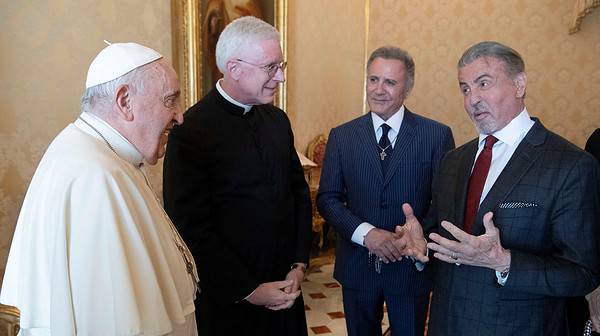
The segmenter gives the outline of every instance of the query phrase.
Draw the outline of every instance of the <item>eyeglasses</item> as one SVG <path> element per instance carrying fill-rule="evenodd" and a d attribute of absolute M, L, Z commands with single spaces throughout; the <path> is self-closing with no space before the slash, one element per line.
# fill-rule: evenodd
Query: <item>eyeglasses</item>
<path fill-rule="evenodd" d="M 274 77 L 278 70 L 281 69 L 282 73 L 286 68 L 288 63 L 284 61 L 279 63 L 275 63 L 263 66 L 248 62 L 241 59 L 237 59 L 237 61 L 245 63 L 261 69 L 267 73 L 269 77 Z"/>

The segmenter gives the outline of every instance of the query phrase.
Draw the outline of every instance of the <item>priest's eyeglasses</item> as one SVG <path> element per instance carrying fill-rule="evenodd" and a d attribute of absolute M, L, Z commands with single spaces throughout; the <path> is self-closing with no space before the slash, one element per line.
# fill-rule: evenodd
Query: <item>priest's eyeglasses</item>
<path fill-rule="evenodd" d="M 263 66 L 252 63 L 241 59 L 237 59 L 237 61 L 245 63 L 261 69 L 267 73 L 269 77 L 273 78 L 279 69 L 281 69 L 282 73 L 286 68 L 288 63 L 284 61 L 279 63 L 274 63 Z"/>

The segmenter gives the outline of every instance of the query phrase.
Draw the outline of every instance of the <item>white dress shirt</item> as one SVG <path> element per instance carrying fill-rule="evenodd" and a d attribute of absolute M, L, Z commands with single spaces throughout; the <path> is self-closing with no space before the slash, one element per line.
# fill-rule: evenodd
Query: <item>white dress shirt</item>
<path fill-rule="evenodd" d="M 534 124 L 529 115 L 525 108 L 519 115 L 513 119 L 510 123 L 500 130 L 491 134 L 499 140 L 493 145 L 492 152 L 492 159 L 490 167 L 482 193 L 479 204 L 483 201 L 491 188 L 514 153 L 518 146 Z M 485 134 L 479 134 L 479 140 L 478 151 L 476 155 L 475 161 L 483 149 L 485 142 L 485 138 L 489 135 Z"/>

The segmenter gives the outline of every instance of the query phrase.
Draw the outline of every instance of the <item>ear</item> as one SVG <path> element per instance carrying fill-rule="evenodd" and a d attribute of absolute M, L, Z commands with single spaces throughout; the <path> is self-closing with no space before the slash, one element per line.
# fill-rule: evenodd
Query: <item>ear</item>
<path fill-rule="evenodd" d="M 122 85 L 117 88 L 115 97 L 115 101 L 117 108 L 118 112 L 118 116 L 124 120 L 128 121 L 132 121 L 133 119 L 132 99 L 131 88 L 127 85 Z"/>
<path fill-rule="evenodd" d="M 241 76 L 243 72 L 243 70 L 239 63 L 233 60 L 229 60 L 226 64 L 226 70 L 230 77 L 235 80 L 238 81 Z"/>
<path fill-rule="evenodd" d="M 412 90 L 412 88 L 405 88 L 403 94 L 403 100 L 409 99 L 408 98 Z"/>
<path fill-rule="evenodd" d="M 525 72 L 520 72 L 522 73 L 517 74 L 514 80 L 515 85 L 517 89 L 516 93 L 516 97 L 518 98 L 522 98 L 525 96 L 526 90 L 527 78 Z"/>

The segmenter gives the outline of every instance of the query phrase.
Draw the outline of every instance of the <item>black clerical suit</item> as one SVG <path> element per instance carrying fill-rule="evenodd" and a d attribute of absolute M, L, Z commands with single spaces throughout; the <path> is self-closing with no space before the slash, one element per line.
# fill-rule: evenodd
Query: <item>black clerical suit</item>
<path fill-rule="evenodd" d="M 582 297 L 577 297 L 569 298 L 567 302 L 567 310 L 569 325 L 569 329 L 570 335 L 578 336 L 583 334 L 584 326 L 590 315 L 588 307 L 588 303 L 583 295 Z M 590 153 L 600 162 L 600 128 L 594 131 L 587 141 L 585 146 L 585 150 Z M 593 335 L 599 335 L 599 332 L 594 332 Z"/>
<path fill-rule="evenodd" d="M 199 273 L 201 290 L 196 302 L 196 315 L 199 335 L 307 335 L 303 301 L 301 295 L 290 309 L 274 311 L 244 301 L 260 283 L 284 280 L 293 262 L 308 262 L 311 237 L 311 208 L 309 190 L 296 152 L 290 124 L 285 112 L 271 105 L 257 105 L 247 112 L 223 98 L 214 88 L 210 93 L 187 111 L 184 116 L 185 122 L 171 132 L 164 164 L 164 197 L 166 210 L 176 225 L 195 258 Z"/>

